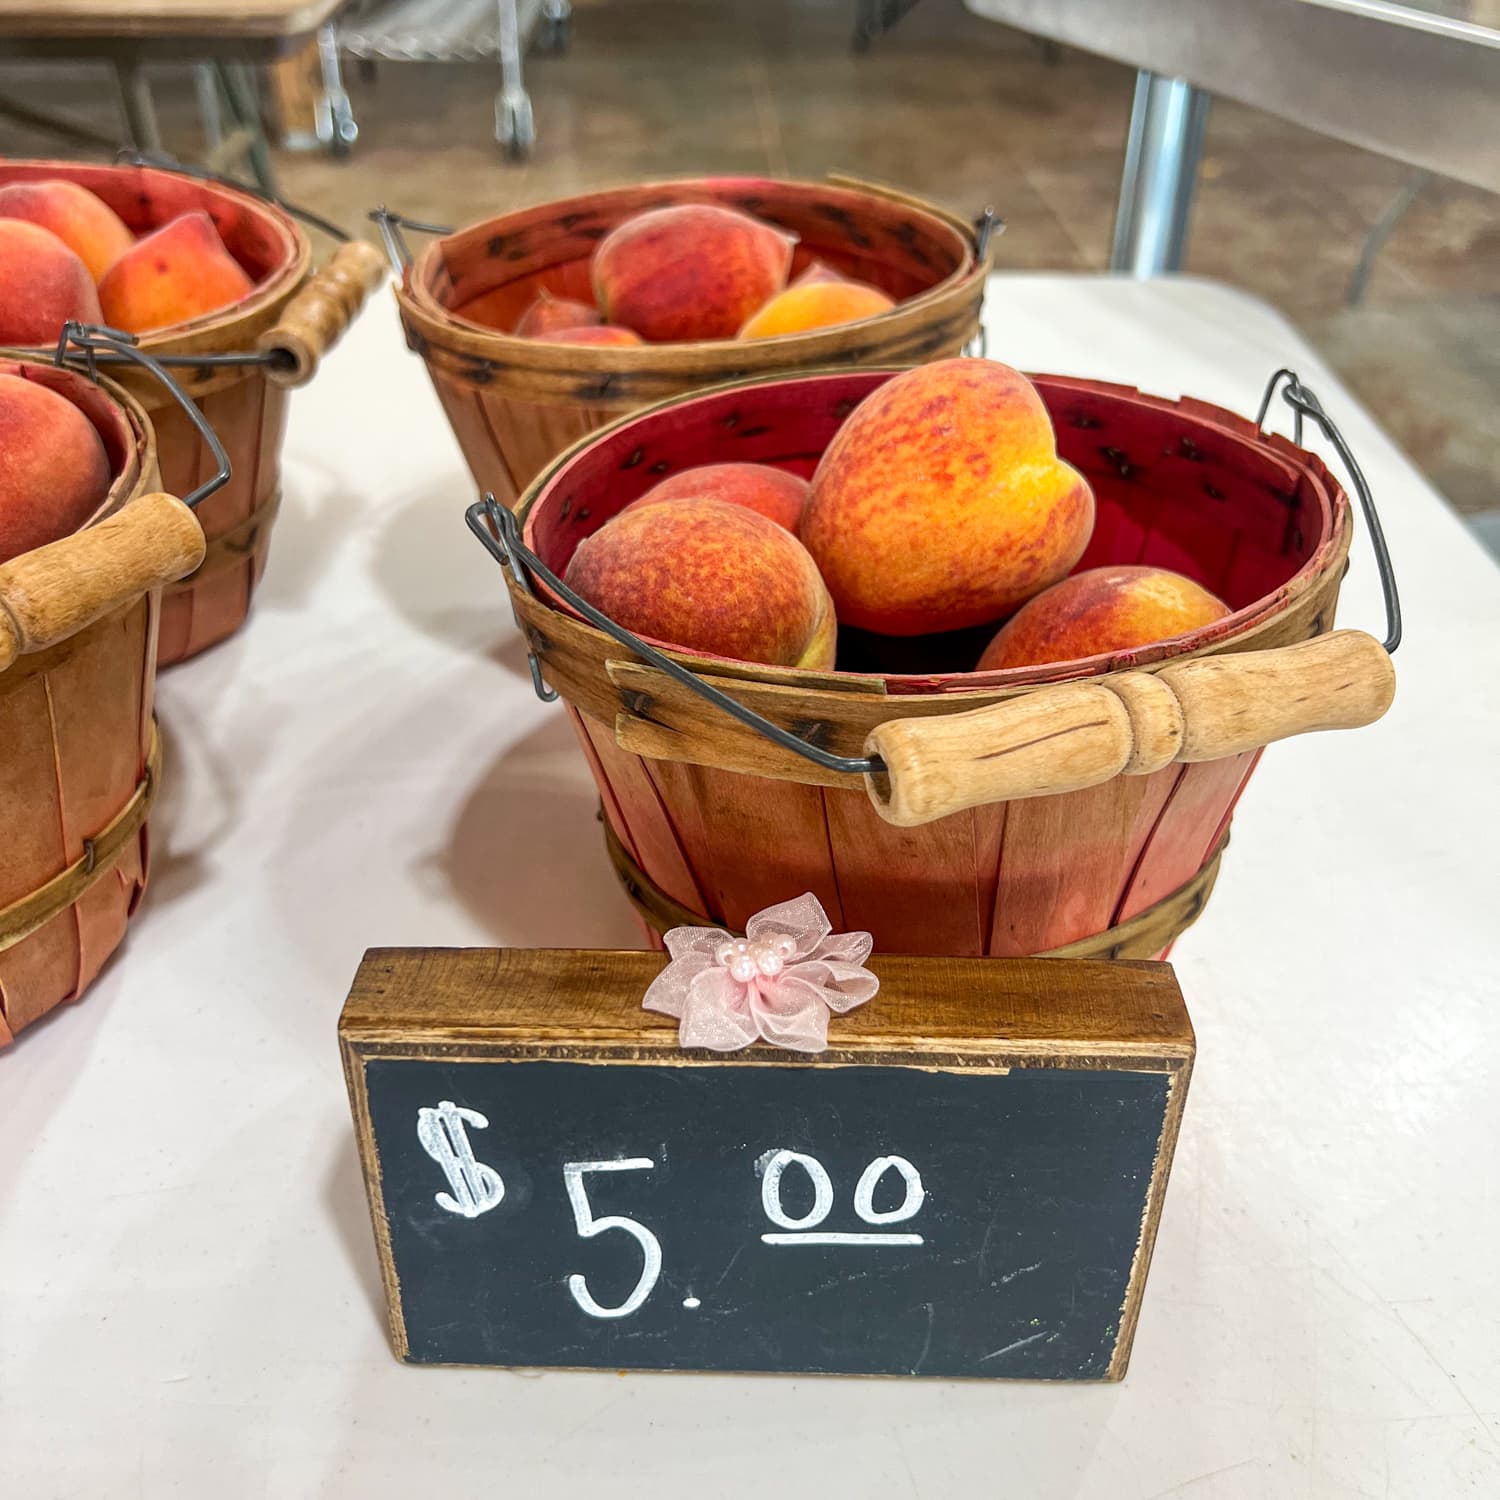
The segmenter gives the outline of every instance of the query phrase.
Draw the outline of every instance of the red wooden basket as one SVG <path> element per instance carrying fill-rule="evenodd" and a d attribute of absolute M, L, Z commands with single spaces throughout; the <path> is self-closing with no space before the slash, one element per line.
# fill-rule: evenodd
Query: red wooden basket
<path fill-rule="evenodd" d="M 621 643 L 621 633 L 561 596 L 556 584 L 576 545 L 669 472 L 731 457 L 809 473 L 846 414 L 893 372 L 859 371 L 727 386 L 652 407 L 577 445 L 538 476 L 519 509 L 525 544 L 498 506 L 482 507 L 493 551 L 508 551 L 510 594 L 543 677 L 565 699 L 601 792 L 616 866 L 651 931 L 684 921 L 740 927 L 755 910 L 810 889 L 841 928 L 868 928 L 885 951 L 1006 955 L 1059 952 L 1138 957 L 1160 954 L 1196 916 L 1208 894 L 1235 805 L 1265 741 L 1309 729 L 1368 723 L 1388 706 L 1394 683 L 1385 649 L 1357 631 L 1298 646 L 1329 631 L 1352 534 L 1349 500 L 1316 456 L 1224 409 L 1093 382 L 1038 376 L 1063 456 L 1087 476 L 1099 502 L 1096 533 L 1080 566 L 1139 561 L 1179 569 L 1225 599 L 1234 612 L 1210 627 L 1135 652 L 984 674 L 951 669 L 976 659 L 984 641 L 927 638 L 940 659 L 882 673 L 791 671 Z M 703 701 L 705 681 L 782 731 L 779 741 Z M 1322 417 L 1315 400 L 1292 378 L 1297 409 Z"/>
<path fill-rule="evenodd" d="M 62 177 L 94 192 L 140 235 L 191 209 L 208 212 L 227 247 L 256 284 L 250 296 L 220 311 L 140 336 L 139 347 L 172 366 L 178 382 L 217 432 L 229 453 L 234 476 L 197 513 L 209 542 L 207 556 L 192 576 L 170 586 L 162 598 L 159 641 L 160 665 L 170 665 L 221 641 L 243 624 L 267 561 L 273 520 L 280 502 L 280 468 L 288 389 L 310 379 L 321 356 L 347 325 L 385 270 L 379 251 L 359 241 L 343 245 L 314 273 L 307 235 L 283 207 L 216 179 L 140 164 L 101 165 L 45 160 L 0 162 L 0 184 Z M 153 378 L 127 363 L 109 362 L 111 373 L 142 402 L 155 427 L 163 485 L 174 494 L 187 494 L 214 466 L 201 434 Z"/>

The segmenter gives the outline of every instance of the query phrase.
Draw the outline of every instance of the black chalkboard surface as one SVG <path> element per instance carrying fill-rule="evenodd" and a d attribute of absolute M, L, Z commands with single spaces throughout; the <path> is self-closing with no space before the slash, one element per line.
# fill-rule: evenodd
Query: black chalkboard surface
<path fill-rule="evenodd" d="M 812 1060 L 761 1047 L 730 1055 L 679 1052 L 672 1021 L 637 1009 L 661 958 L 646 954 L 389 952 L 368 955 L 340 1026 L 398 1354 L 415 1363 L 850 1373 L 1045 1379 L 1118 1379 L 1125 1366 L 1192 1056 L 1192 1032 L 1166 965 L 900 959 L 871 960 L 883 983 L 877 1001 L 835 1023 L 831 1050 Z"/>

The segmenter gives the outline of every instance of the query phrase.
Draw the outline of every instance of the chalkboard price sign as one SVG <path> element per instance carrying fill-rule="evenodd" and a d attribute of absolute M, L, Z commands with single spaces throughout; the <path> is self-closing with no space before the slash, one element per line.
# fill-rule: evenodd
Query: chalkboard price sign
<path fill-rule="evenodd" d="M 388 950 L 367 954 L 339 1024 L 397 1354 L 415 1363 L 850 1373 L 1049 1379 L 1115 1379 L 1124 1374 L 1192 1061 L 1193 1033 L 1169 967 L 1151 964 L 877 958 L 878 999 L 835 1023 L 829 1051 L 810 1059 L 763 1047 L 731 1055 L 679 1051 L 673 1021 L 638 1008 L 661 957 L 635 953 Z"/>

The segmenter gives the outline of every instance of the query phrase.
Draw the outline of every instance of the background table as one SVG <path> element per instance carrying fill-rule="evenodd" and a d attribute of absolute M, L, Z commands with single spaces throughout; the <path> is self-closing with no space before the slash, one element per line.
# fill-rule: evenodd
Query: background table
<path fill-rule="evenodd" d="M 1209 96 L 1217 93 L 1406 163 L 1500 192 L 1500 2 L 1491 0 L 1130 0 L 964 0 L 975 14 L 1131 65 L 1139 70 L 1110 264 L 1145 275 L 1180 267 Z M 1397 217 L 1406 205 L 1399 197 L 1392 209 Z M 1390 231 L 1384 224 L 1372 254 Z"/>
<path fill-rule="evenodd" d="M 159 153 L 161 141 L 145 69 L 151 63 L 184 59 L 200 64 L 199 107 L 213 136 L 225 104 L 236 128 L 248 137 L 244 144 L 256 181 L 268 192 L 272 186 L 270 160 L 262 124 L 254 65 L 272 61 L 304 45 L 348 0 L 14 0 L 0 8 L 0 56 L 70 61 L 97 59 L 112 63 L 118 78 L 122 105 L 134 146 Z M 23 110 L 29 120 L 87 140 L 93 133 Z M 222 143 L 210 140 L 216 154 Z"/>
<path fill-rule="evenodd" d="M 338 1063 L 334 1020 L 366 944 L 631 945 L 634 930 L 603 853 L 594 789 L 559 708 L 536 702 L 496 569 L 463 530 L 469 481 L 418 360 L 406 352 L 383 296 L 293 405 L 285 509 L 250 629 L 161 683 L 168 777 L 154 818 L 154 883 L 124 951 L 83 1005 L 61 1011 L 0 1056 L 0 1493 L 43 1497 L 564 1496 L 1025 1496 L 1029 1500 L 1437 1498 L 1500 1493 L 1496 1144 L 1500 1139 L 1500 968 L 1493 855 L 1500 753 L 1500 573 L 1283 320 L 1237 292 L 1193 281 L 1009 275 L 990 290 L 991 351 L 1027 367 L 1120 380 L 1253 410 L 1269 371 L 1293 364 L 1341 421 L 1380 498 L 1408 612 L 1395 709 L 1378 727 L 1273 746 L 1243 801 L 1214 901 L 1180 946 L 1176 966 L 1199 1032 L 1200 1055 L 1128 1380 L 1103 1386 L 414 1370 L 396 1365 L 385 1344 L 375 1258 Z M 1378 590 L 1361 531 L 1340 618 L 1378 629 Z"/>

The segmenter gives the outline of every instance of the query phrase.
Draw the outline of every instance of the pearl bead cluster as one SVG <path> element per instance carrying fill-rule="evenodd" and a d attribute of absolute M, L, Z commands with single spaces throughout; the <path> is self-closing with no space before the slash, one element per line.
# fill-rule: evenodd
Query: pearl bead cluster
<path fill-rule="evenodd" d="M 721 945 L 715 952 L 716 962 L 728 970 L 732 978 L 741 983 L 748 983 L 760 977 L 772 978 L 780 974 L 797 949 L 795 939 L 786 934 L 772 934 L 752 940 L 738 939 Z"/>

